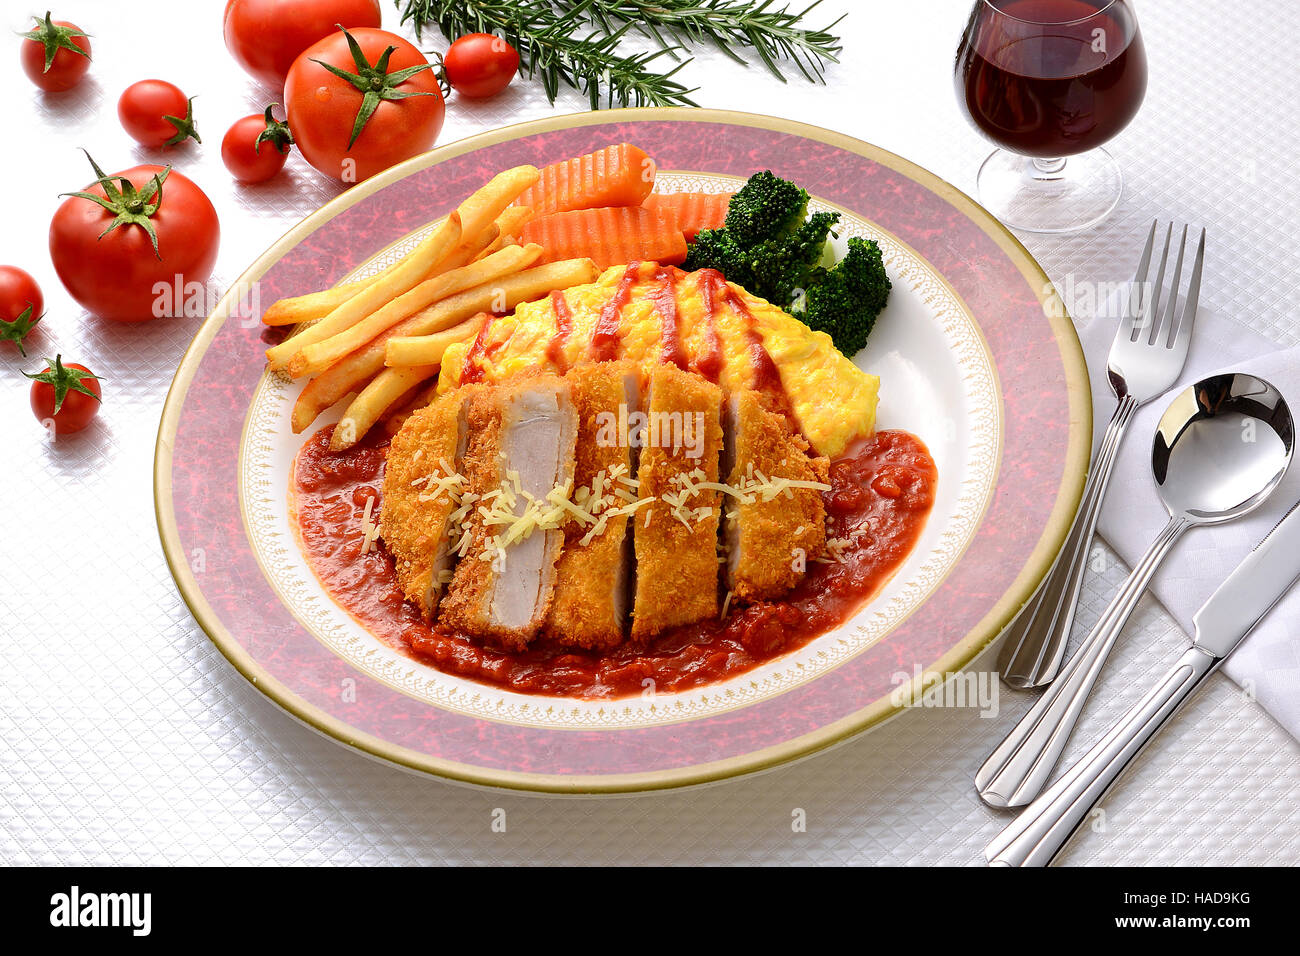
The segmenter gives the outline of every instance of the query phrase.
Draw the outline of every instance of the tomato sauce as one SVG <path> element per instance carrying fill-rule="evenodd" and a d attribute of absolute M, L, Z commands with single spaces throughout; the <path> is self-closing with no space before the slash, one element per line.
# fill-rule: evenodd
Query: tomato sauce
<path fill-rule="evenodd" d="M 716 341 L 715 315 L 721 301 L 725 300 L 728 306 L 744 323 L 746 339 L 745 353 L 749 359 L 753 379 L 752 388 L 766 396 L 769 407 L 783 414 L 793 423 L 795 419 L 776 364 L 768 351 L 758 330 L 756 318 L 740 296 L 736 295 L 719 271 L 707 269 L 699 272 L 705 311 Z"/>
<path fill-rule="evenodd" d="M 592 356 L 598 361 L 610 361 L 617 358 L 621 338 L 620 327 L 621 313 L 630 298 L 632 287 L 638 279 L 641 263 L 635 262 L 629 265 L 611 297 L 602 309 L 593 329 L 590 345 Z"/>
<path fill-rule="evenodd" d="M 425 621 L 401 596 L 392 559 L 381 545 L 362 555 L 362 517 L 367 499 L 374 495 L 377 515 L 387 440 L 371 436 L 348 452 L 329 452 L 330 425 L 311 437 L 296 459 L 291 491 L 300 540 L 308 561 L 327 591 L 379 640 L 445 672 L 517 692 L 589 699 L 612 699 L 642 693 L 649 679 L 660 693 L 682 691 L 728 679 L 803 647 L 816 637 L 845 622 L 887 582 L 915 546 L 933 504 L 938 472 L 923 442 L 905 431 L 880 431 L 854 454 L 831 463 L 829 491 L 825 493 L 829 537 L 851 539 L 841 562 L 809 563 L 807 576 L 786 598 L 732 609 L 725 620 L 711 620 L 673 629 L 644 646 L 625 645 L 609 653 L 584 652 L 538 639 L 521 654 L 484 648 L 467 636 Z"/>
<path fill-rule="evenodd" d="M 706 322 L 705 332 L 706 346 L 696 359 L 696 371 L 712 382 L 717 383 L 724 364 L 724 360 L 716 320 L 716 301 L 717 283 L 704 270 L 700 270 L 698 282 L 703 302 L 703 309 Z M 713 270 L 706 270 L 715 273 L 720 280 L 722 275 Z"/>
<path fill-rule="evenodd" d="M 485 320 L 464 358 L 460 380 L 460 384 L 470 384 L 482 381 L 484 375 L 483 362 L 488 356 L 487 342 L 490 331 L 495 320 L 495 316 L 489 314 Z"/>
<path fill-rule="evenodd" d="M 683 345 L 676 303 L 676 281 L 672 271 L 660 270 L 654 275 L 655 287 L 648 294 L 661 325 L 661 361 L 665 364 L 672 364 L 684 371 L 688 371 L 688 358 Z"/>
<path fill-rule="evenodd" d="M 572 330 L 573 316 L 565 295 L 564 290 L 554 290 L 550 296 L 551 303 L 555 318 L 556 331 L 548 343 L 546 351 L 547 359 L 563 373 L 566 369 L 564 347 Z"/>

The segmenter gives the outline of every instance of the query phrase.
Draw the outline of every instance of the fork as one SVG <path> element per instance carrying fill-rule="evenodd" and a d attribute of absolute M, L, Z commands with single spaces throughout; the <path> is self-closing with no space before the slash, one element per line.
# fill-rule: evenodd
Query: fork
<path fill-rule="evenodd" d="M 1025 805 L 1034 799 L 1058 760 L 1086 698 L 1111 647 L 1141 595 L 1160 555 L 1144 559 L 1145 576 L 1136 572 L 1061 674 L 981 766 L 974 781 L 981 797 L 987 804 L 1001 808 Z M 1112 427 L 1126 406 L 1131 406 L 1124 419 L 1125 426 L 1134 408 L 1150 399 L 1135 400 L 1134 395 L 1154 396 L 1172 384 L 1183 368 L 1197 305 L 1204 255 L 1205 233 L 1202 229 L 1182 311 L 1176 314 L 1188 229 L 1184 226 L 1165 308 L 1155 321 L 1144 324 L 1145 317 L 1157 315 L 1173 226 L 1169 226 L 1149 309 L 1141 306 L 1142 289 L 1156 231 L 1154 224 L 1135 282 L 1138 307 L 1129 310 L 1113 344 L 1108 364 L 1109 378 L 1120 403 Z M 1106 460 L 1104 445 L 1097 469 L 1114 465 L 1114 447 Z M 1088 518 L 1089 528 L 1085 541 L 1090 539 L 1096 520 L 1095 514 Z M 1099 478 L 1097 500 L 1103 492 L 1108 474 Z M 1059 636 L 1062 650 L 1069 627 Z M 1072 586 L 1077 600 L 1078 582 Z"/>
<path fill-rule="evenodd" d="M 1059 672 L 1076 611 L 1088 555 L 1100 511 L 1120 445 L 1136 410 L 1174 385 L 1185 363 L 1198 300 L 1205 238 L 1203 229 L 1182 314 L 1174 319 L 1188 229 L 1183 227 L 1172 284 L 1163 314 L 1159 313 L 1174 226 L 1170 223 L 1163 239 L 1155 281 L 1148 281 L 1159 222 L 1151 226 L 1126 305 L 1125 313 L 1108 356 L 1108 381 L 1118 402 L 1087 480 L 1073 526 L 1055 562 L 1040 587 L 1006 631 L 997 666 L 1003 681 L 1014 688 L 1025 689 L 1049 684 Z"/>

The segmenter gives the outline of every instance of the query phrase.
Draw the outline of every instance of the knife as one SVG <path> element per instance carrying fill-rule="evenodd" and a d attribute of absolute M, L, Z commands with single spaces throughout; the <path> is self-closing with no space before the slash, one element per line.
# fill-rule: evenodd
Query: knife
<path fill-rule="evenodd" d="M 984 849 L 989 866 L 1047 866 L 1141 751 L 1300 577 L 1300 502 L 1296 503 L 1194 615 L 1195 641 L 1173 668 L 1054 784 L 1031 803 Z"/>

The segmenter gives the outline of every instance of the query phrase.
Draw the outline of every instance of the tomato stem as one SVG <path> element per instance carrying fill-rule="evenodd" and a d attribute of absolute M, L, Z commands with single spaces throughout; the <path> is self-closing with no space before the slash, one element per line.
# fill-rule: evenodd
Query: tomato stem
<path fill-rule="evenodd" d="M 148 185 L 138 190 L 126 176 L 111 177 L 104 173 L 88 152 L 82 148 L 97 176 L 95 181 L 104 191 L 104 196 L 85 191 L 60 194 L 92 201 L 114 215 L 114 219 L 98 238 L 102 238 L 110 232 L 122 225 L 137 225 L 144 229 L 150 238 L 156 257 L 161 260 L 157 235 L 151 219 L 162 203 L 162 187 L 171 170 L 171 165 L 166 166 L 160 174 L 155 173 Z"/>
<path fill-rule="evenodd" d="M 202 142 L 195 123 L 193 113 L 193 105 L 194 97 L 190 97 L 187 103 L 186 114 L 183 118 L 165 114 L 162 118 L 175 128 L 176 132 L 164 145 L 168 147 L 176 145 L 191 137 L 198 143 Z"/>
<path fill-rule="evenodd" d="M 25 338 L 44 316 L 33 316 L 35 306 L 29 305 L 23 312 L 12 320 L 0 320 L 0 341 L 13 341 L 18 348 L 22 356 L 26 357 L 24 342 Z"/>
<path fill-rule="evenodd" d="M 58 414 L 69 390 L 76 391 L 102 402 L 101 397 L 81 382 L 87 378 L 100 380 L 100 376 L 77 369 L 70 369 L 62 365 L 60 354 L 53 360 L 45 359 L 47 367 L 42 373 L 21 373 L 32 381 L 48 384 L 54 389 L 55 395 L 54 413 Z"/>
<path fill-rule="evenodd" d="M 256 139 L 254 145 L 254 154 L 260 154 L 260 147 L 263 142 L 269 142 L 281 153 L 287 155 L 294 139 L 287 123 L 274 119 L 273 108 L 280 104 L 272 103 L 265 110 L 264 117 L 266 126 Z"/>
<path fill-rule="evenodd" d="M 49 72 L 58 50 L 63 49 L 90 59 L 90 54 L 71 41 L 73 37 L 89 37 L 87 33 L 73 27 L 58 26 L 53 24 L 50 11 L 47 12 L 43 21 L 40 17 L 33 17 L 37 24 L 36 29 L 19 35 L 43 45 L 44 51 L 44 67 L 42 72 Z"/>
<path fill-rule="evenodd" d="M 348 30 L 338 25 L 345 35 L 357 72 L 351 73 L 318 59 L 311 60 L 329 72 L 347 81 L 363 95 L 362 102 L 357 114 L 348 146 L 349 151 L 382 100 L 397 100 L 415 96 L 433 95 L 431 91 L 403 91 L 396 88 L 418 73 L 432 68 L 432 64 L 427 63 L 388 73 L 388 63 L 396 48 L 390 45 L 373 65 L 368 61 L 356 40 Z"/>

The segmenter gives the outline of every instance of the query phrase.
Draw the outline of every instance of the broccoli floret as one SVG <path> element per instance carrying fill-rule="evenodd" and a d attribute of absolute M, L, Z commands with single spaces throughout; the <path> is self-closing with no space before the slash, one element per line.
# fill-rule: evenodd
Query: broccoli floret
<path fill-rule="evenodd" d="M 689 248 L 683 267 L 689 271 L 707 268 L 717 269 L 729 280 L 801 318 L 810 328 L 827 332 L 841 353 L 851 356 L 863 347 L 876 319 L 885 306 L 891 287 L 877 242 L 850 237 L 846 256 L 836 264 L 828 239 L 841 214 L 821 211 L 807 217 L 808 192 L 766 170 L 755 175 L 731 198 L 723 228 L 699 231 Z"/>
<path fill-rule="evenodd" d="M 724 228 L 699 231 L 688 249 L 687 257 L 683 265 L 684 270 L 691 271 L 707 268 L 716 269 L 729 280 L 747 287 L 753 280 L 747 252 L 737 244 L 729 231 Z"/>
<path fill-rule="evenodd" d="M 795 302 L 793 313 L 813 329 L 828 332 L 840 353 L 851 357 L 863 348 L 878 316 L 885 306 L 892 286 L 884 268 L 880 247 L 875 241 L 853 237 L 848 240 L 848 251 L 845 257 L 830 270 L 817 269 L 801 302 Z"/>
<path fill-rule="evenodd" d="M 729 202 L 725 226 L 739 245 L 748 248 L 762 241 L 787 234 L 798 228 L 805 218 L 809 197 L 807 191 L 791 182 L 778 178 L 770 170 L 754 174 Z"/>
<path fill-rule="evenodd" d="M 870 314 L 873 322 L 886 305 L 892 286 L 884 266 L 882 252 L 876 241 L 852 237 L 848 240 L 846 256 L 832 269 L 842 271 L 854 293 L 859 299 L 860 307 Z"/>
<path fill-rule="evenodd" d="M 748 264 L 753 283 L 745 288 L 781 307 L 789 307 L 799 290 L 807 288 L 823 257 L 832 228 L 840 218 L 840 213 L 817 212 L 791 233 L 759 243 L 748 251 Z"/>

